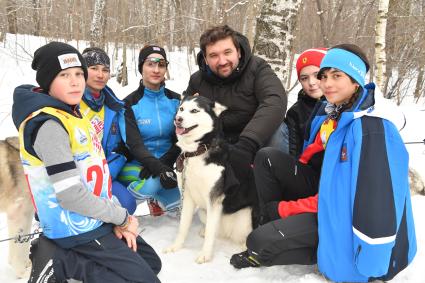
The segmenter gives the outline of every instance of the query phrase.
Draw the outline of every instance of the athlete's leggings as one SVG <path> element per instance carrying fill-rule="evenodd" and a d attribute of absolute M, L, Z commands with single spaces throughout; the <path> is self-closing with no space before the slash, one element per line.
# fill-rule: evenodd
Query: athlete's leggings
<path fill-rule="evenodd" d="M 180 193 L 178 188 L 170 189 L 164 189 L 161 184 L 158 177 L 151 177 L 147 179 L 140 179 L 139 174 L 143 167 L 136 162 L 130 162 L 125 164 L 120 173 L 118 180 L 127 187 L 127 189 L 136 200 L 142 200 L 152 198 L 156 200 L 162 204 L 166 209 L 172 209 L 180 204 Z"/>

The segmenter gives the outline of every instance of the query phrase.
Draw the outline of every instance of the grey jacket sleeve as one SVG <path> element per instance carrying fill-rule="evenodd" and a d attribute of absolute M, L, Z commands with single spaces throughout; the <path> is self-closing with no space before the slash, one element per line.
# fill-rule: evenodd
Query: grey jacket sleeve
<path fill-rule="evenodd" d="M 54 188 L 58 202 L 63 208 L 73 212 L 100 220 L 106 223 L 111 223 L 117 225 L 121 225 L 126 220 L 127 210 L 110 200 L 101 198 L 96 196 L 87 189 L 81 179 L 72 155 L 68 134 L 62 126 L 57 122 L 53 120 L 47 120 L 39 129 L 36 135 L 34 145 L 34 149 L 39 158 L 44 162 L 46 169 Z"/>

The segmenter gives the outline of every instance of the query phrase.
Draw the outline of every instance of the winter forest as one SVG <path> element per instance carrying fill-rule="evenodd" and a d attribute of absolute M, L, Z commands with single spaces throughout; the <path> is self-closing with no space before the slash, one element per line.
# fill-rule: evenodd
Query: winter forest
<path fill-rule="evenodd" d="M 374 61 L 370 74 L 387 98 L 393 98 L 399 103 L 407 97 L 417 103 L 425 93 L 425 1 L 411 0 L 309 0 L 305 1 L 249 0 L 238 1 L 232 0 L 200 0 L 196 1 L 178 0 L 143 0 L 137 1 L 115 0 L 65 0 L 61 1 L 43 0 L 1 0 L 0 38 L 2 42 L 6 33 L 42 36 L 49 40 L 58 39 L 82 41 L 89 41 L 91 45 L 103 47 L 114 54 L 114 59 L 126 70 L 128 65 L 133 63 L 121 59 L 126 52 L 133 52 L 148 43 L 154 43 L 165 46 L 170 50 L 178 50 L 184 47 L 188 58 L 196 56 L 196 50 L 201 32 L 210 26 L 226 23 L 247 36 L 255 53 L 265 58 L 273 66 L 288 90 L 292 87 L 290 73 L 295 54 L 313 46 L 323 46 L 327 47 L 344 42 L 354 43 L 366 50 L 368 57 Z M 122 84 L 127 84 L 125 71 Z M 14 46 L 17 50 L 25 46 Z"/>
<path fill-rule="evenodd" d="M 198 70 L 196 57 L 200 49 L 199 42 L 200 35 L 209 27 L 226 24 L 247 37 L 254 54 L 265 59 L 281 80 L 288 95 L 288 109 L 296 100 L 300 87 L 295 66 L 296 61 L 302 51 L 314 47 L 330 47 L 343 43 L 354 43 L 364 50 L 371 64 L 366 80 L 375 82 L 381 94 L 399 106 L 405 117 L 405 127 L 400 132 L 409 154 L 409 167 L 415 170 L 417 192 L 411 192 L 418 250 L 414 261 L 390 282 L 398 283 L 425 282 L 425 183 L 425 129 L 423 125 L 425 117 L 425 0 L 0 0 L 0 140 L 18 135 L 11 117 L 13 89 L 20 84 L 36 84 L 35 73 L 31 68 L 34 51 L 39 47 L 51 41 L 59 41 L 68 43 L 81 51 L 89 46 L 103 48 L 111 59 L 109 85 L 121 100 L 138 87 L 140 76 L 138 69 L 139 49 L 148 44 L 156 44 L 165 47 L 170 65 L 166 72 L 166 87 L 181 94 L 187 88 L 190 75 Z M 199 219 L 195 218 L 184 249 L 174 254 L 165 254 L 161 251 L 173 242 L 177 233 L 179 222 L 177 215 L 150 216 L 145 210 L 139 218 L 140 235 L 160 254 L 163 266 L 158 278 L 163 282 L 235 282 L 242 281 L 247 283 L 284 282 L 322 283 L 329 282 L 318 270 L 317 265 L 308 266 L 296 265 L 235 269 L 229 263 L 230 257 L 241 250 L 232 243 L 222 239 L 217 240 L 215 254 L 211 263 L 195 264 L 196 255 L 204 240 L 197 234 L 202 225 Z M 18 275 L 8 263 L 8 242 L 2 240 L 15 235 L 9 235 L 6 216 L 0 205 L 0 271 L 0 282 L 19 283 L 27 282 L 30 269 L 27 267 L 25 275 Z M 0 175 L 0 199 L 5 196 Z M 4 165 L 0 159 L 0 172 Z M 37 227 L 34 220 L 32 231 Z"/>

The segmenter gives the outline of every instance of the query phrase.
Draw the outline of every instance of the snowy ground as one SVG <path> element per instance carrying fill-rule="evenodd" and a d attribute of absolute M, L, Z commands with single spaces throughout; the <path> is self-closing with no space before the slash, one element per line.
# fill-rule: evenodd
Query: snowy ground
<path fill-rule="evenodd" d="M 240 251 L 238 247 L 224 240 L 218 240 L 216 244 L 215 255 L 212 262 L 200 265 L 194 261 L 202 245 L 202 239 L 198 235 L 200 228 L 200 221 L 196 218 L 186 242 L 185 248 L 174 254 L 163 254 L 162 250 L 173 242 L 178 226 L 178 219 L 166 216 L 156 218 L 146 217 L 139 219 L 143 230 L 141 235 L 157 250 L 163 260 L 163 268 L 159 276 L 162 282 L 236 282 L 240 280 L 247 283 L 276 282 L 329 282 L 317 272 L 317 266 L 279 266 L 267 268 L 236 270 L 228 263 L 232 254 Z M 35 84 L 35 72 L 30 69 L 31 57 L 27 54 L 32 54 L 37 47 L 45 43 L 43 39 L 24 37 L 18 37 L 19 44 L 15 44 L 11 41 L 15 38 L 9 35 L 7 44 L 0 45 L 0 139 L 17 134 L 10 117 L 13 90 L 18 84 L 29 83 Z M 403 283 L 410 282 L 415 283 L 420 282 L 425 283 L 425 219 L 425 196 L 413 196 L 412 199 L 415 218 L 418 252 L 412 264 L 405 270 L 396 276 L 391 282 Z M 406 142 L 419 141 L 425 139 L 425 128 L 423 124 L 425 117 L 424 105 L 411 105 L 407 103 L 401 107 L 407 118 L 407 123 L 401 134 Z M 166 83 L 170 89 L 180 92 L 185 89 L 189 76 L 186 54 L 182 52 L 175 52 L 170 55 L 170 66 L 171 80 Z M 27 282 L 27 279 L 16 279 L 11 268 L 7 263 L 8 242 L 0 242 L 0 282 L 17 283 Z M 425 177 L 425 145 L 408 145 L 411 165 Z M 109 84 L 119 96 L 123 97 L 137 87 L 139 79 L 134 72 L 130 71 L 129 86 L 122 88 L 112 79 Z M 5 215 L 0 214 L 0 240 L 7 238 L 7 228 Z M 296 98 L 294 91 L 289 100 L 294 102 Z M 78 46 L 81 51 L 84 46 Z"/>

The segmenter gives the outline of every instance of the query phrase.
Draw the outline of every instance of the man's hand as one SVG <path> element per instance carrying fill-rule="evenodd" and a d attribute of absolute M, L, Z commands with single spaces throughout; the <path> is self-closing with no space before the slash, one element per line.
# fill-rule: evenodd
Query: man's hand
<path fill-rule="evenodd" d="M 237 178 L 240 180 L 247 178 L 249 173 L 252 169 L 252 165 L 257 149 L 258 151 L 258 146 L 255 142 L 248 138 L 244 137 L 240 137 L 239 141 L 230 148 L 229 156 L 229 160 L 233 170 L 235 173 Z"/>

